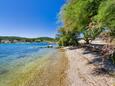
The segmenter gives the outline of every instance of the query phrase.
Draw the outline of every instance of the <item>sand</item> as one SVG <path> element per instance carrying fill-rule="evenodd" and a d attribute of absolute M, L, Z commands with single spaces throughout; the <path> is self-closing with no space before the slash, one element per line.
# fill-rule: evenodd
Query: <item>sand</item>
<path fill-rule="evenodd" d="M 98 75 L 93 74 L 92 72 L 96 67 L 97 66 L 93 64 L 89 64 L 88 65 L 89 61 L 93 60 L 93 57 L 95 57 L 91 54 L 87 54 L 83 55 L 84 49 L 75 49 L 71 50 L 66 48 L 66 54 L 68 58 L 69 67 L 67 73 L 68 78 L 70 82 L 69 86 L 114 86 L 115 80 L 115 78 L 112 77 L 106 74 L 102 74 Z"/>

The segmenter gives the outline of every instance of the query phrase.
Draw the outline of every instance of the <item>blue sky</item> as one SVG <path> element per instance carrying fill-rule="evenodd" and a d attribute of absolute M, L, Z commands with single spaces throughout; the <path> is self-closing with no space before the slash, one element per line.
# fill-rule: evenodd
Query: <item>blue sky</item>
<path fill-rule="evenodd" d="M 58 26 L 56 22 L 57 22 L 57 15 L 61 7 L 64 3 L 65 0 L 0 0 L 0 36 L 13 36 L 30 37 L 39 37 L 43 36 L 54 37 L 57 31 L 57 28 Z"/>

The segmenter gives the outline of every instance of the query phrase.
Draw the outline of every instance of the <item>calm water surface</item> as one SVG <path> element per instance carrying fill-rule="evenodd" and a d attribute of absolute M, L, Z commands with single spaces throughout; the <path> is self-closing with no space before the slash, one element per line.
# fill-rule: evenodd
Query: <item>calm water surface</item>
<path fill-rule="evenodd" d="M 54 50 L 55 49 L 47 48 L 39 48 L 41 47 L 45 47 L 49 45 L 48 43 L 32 43 L 30 44 L 0 44 L 0 86 L 7 86 L 9 83 L 9 86 L 16 86 L 14 85 L 10 85 L 11 81 L 12 81 L 18 78 L 21 74 L 21 73 L 26 72 L 31 70 L 30 68 L 34 67 L 31 65 L 35 65 L 35 64 L 39 63 L 39 59 L 41 58 L 45 58 L 45 55 L 47 55 L 53 52 Z M 56 46 L 55 43 L 54 46 Z M 36 62 L 37 60 L 37 63 Z"/>

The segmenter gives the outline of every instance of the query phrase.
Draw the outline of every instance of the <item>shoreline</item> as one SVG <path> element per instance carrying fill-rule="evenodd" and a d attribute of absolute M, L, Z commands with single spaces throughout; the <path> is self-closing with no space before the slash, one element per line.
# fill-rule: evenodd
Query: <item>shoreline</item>
<path fill-rule="evenodd" d="M 42 58 L 37 61 L 37 60 L 28 66 L 29 69 L 32 69 L 29 71 L 21 72 L 19 76 L 16 80 L 13 80 L 7 85 L 12 86 L 114 86 L 115 82 L 115 78 L 105 73 L 96 74 L 93 72 L 97 71 L 95 70 L 98 66 L 96 62 L 94 63 L 89 63 L 92 62 L 95 58 L 99 58 L 97 57 L 91 53 L 85 53 L 85 50 L 82 48 L 75 48 L 66 47 L 59 49 L 55 49 L 48 54 L 45 58 Z M 5 85 L 0 85 L 3 86 L 7 86 Z"/>
<path fill-rule="evenodd" d="M 63 51 L 63 50 L 58 49 L 57 52 L 56 52 L 49 56 L 45 64 L 39 71 L 38 73 L 38 70 L 35 72 L 33 78 L 32 78 L 27 82 L 22 86 L 69 86 L 67 85 L 68 81 L 67 78 L 67 74 L 66 72 L 68 68 L 68 60 L 66 56 L 65 58 L 65 55 Z"/>
<path fill-rule="evenodd" d="M 101 74 L 97 75 L 99 74 L 96 75 L 93 73 L 97 67 L 95 64 L 89 64 L 89 62 L 93 60 L 93 59 L 97 57 L 93 55 L 90 53 L 86 54 L 82 54 L 84 53 L 84 49 L 81 48 L 77 49 L 73 49 L 65 48 L 66 52 L 66 54 L 68 58 L 69 65 L 68 72 L 67 74 L 70 81 L 70 85 L 68 86 L 114 86 L 115 82 L 115 78 L 106 74 Z"/>
<path fill-rule="evenodd" d="M 28 64 L 24 65 L 22 69 L 20 68 L 15 70 L 7 73 L 8 74 L 2 75 L 4 76 L 3 79 L 1 74 L 0 79 L 1 77 L 0 82 L 0 86 L 58 86 L 62 85 L 63 86 L 68 86 L 66 85 L 67 79 L 66 71 L 64 70 L 67 70 L 68 64 L 67 57 L 66 59 L 65 54 L 63 50 L 57 49 L 51 49 L 51 50 L 47 52 L 50 52 L 46 54 L 45 51 L 42 58 L 42 56 L 39 58 L 35 60 L 33 60 Z M 24 59 L 23 57 L 22 59 Z"/>

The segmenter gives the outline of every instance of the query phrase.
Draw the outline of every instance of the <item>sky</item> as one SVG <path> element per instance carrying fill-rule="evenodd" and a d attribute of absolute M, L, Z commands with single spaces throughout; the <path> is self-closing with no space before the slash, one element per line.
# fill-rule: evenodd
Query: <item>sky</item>
<path fill-rule="evenodd" d="M 57 31 L 58 26 L 57 21 L 58 17 L 57 16 L 60 9 L 64 3 L 65 0 L 0 0 L 0 36 L 14 36 L 29 37 L 33 38 L 34 37 L 47 37 L 45 36 L 51 37 L 55 37 L 55 35 Z"/>

